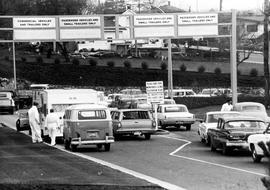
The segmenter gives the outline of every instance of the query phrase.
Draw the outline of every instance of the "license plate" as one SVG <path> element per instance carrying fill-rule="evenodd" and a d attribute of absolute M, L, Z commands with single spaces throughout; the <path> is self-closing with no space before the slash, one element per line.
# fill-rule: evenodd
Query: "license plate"
<path fill-rule="evenodd" d="M 134 132 L 134 135 L 141 135 L 141 132 Z"/>
<path fill-rule="evenodd" d="M 94 132 L 90 133 L 88 133 L 88 136 L 91 137 L 96 137 L 98 135 Z"/>

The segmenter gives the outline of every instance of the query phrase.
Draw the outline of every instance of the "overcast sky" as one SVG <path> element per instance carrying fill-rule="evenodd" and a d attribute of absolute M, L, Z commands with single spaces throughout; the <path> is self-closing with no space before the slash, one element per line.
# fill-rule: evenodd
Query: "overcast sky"
<path fill-rule="evenodd" d="M 171 1 L 171 5 L 174 6 L 187 10 L 191 7 L 191 10 L 194 11 L 208 11 L 211 9 L 219 10 L 219 4 L 220 0 L 169 0 Z M 223 0 L 223 10 L 225 11 L 233 9 L 242 10 L 255 10 L 262 9 L 264 0 Z"/>

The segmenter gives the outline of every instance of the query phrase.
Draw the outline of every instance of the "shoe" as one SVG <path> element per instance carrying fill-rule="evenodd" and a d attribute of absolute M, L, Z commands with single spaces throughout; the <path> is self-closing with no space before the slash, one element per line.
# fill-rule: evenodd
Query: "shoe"
<path fill-rule="evenodd" d="M 39 141 L 38 143 L 43 143 L 43 141 Z"/>
<path fill-rule="evenodd" d="M 51 144 L 51 146 L 56 146 L 56 144 Z"/>

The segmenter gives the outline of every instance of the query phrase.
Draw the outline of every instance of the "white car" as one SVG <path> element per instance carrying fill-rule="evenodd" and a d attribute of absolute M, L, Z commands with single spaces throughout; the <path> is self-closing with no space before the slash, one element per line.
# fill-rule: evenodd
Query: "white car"
<path fill-rule="evenodd" d="M 165 129 L 168 126 L 174 126 L 179 128 L 181 126 L 185 126 L 187 131 L 191 129 L 191 125 L 195 122 L 195 119 L 194 114 L 190 113 L 185 105 L 181 104 L 162 104 L 158 106 L 157 113 L 157 120 L 160 127 Z"/>
<path fill-rule="evenodd" d="M 219 117 L 228 116 L 236 116 L 241 114 L 239 112 L 229 111 L 210 111 L 212 112 L 207 112 L 204 117 L 203 121 L 199 124 L 198 129 L 198 133 L 200 137 L 201 141 L 202 142 L 207 144 L 208 146 L 210 142 L 208 134 L 208 130 L 212 128 L 216 128 L 217 126 L 217 122 Z"/>
<path fill-rule="evenodd" d="M 265 122 L 270 123 L 270 119 L 267 114 L 265 106 L 263 104 L 256 102 L 238 102 L 240 103 L 236 103 L 233 107 L 233 111 L 237 111 L 241 113 L 241 115 L 256 117 L 264 120 Z"/>
<path fill-rule="evenodd" d="M 270 151 L 268 145 L 266 144 L 270 143 L 270 125 L 268 125 L 268 126 L 264 132 L 265 133 L 259 134 L 254 134 L 249 136 L 247 142 L 248 140 L 249 148 L 252 154 L 252 158 L 255 163 L 259 163 L 263 157 L 265 157 L 264 151 L 263 150 L 259 145 L 259 143 L 263 145 L 266 149 L 264 150 Z"/>

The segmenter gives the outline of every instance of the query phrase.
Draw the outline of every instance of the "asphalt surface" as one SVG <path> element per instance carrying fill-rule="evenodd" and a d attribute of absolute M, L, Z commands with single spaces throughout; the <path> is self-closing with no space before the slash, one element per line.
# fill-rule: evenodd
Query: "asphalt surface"
<path fill-rule="evenodd" d="M 164 188 L 146 181 L 108 167 L 62 151 L 42 143 L 33 144 L 30 137 L 22 133 L 19 133 L 14 130 L 0 124 L 0 190 L 11 189 L 35 189 L 39 190 L 48 189 L 59 189 L 63 190 L 70 189 L 74 190 L 79 189 L 97 189 L 108 190 L 106 189 L 129 190 L 138 189 L 155 190 L 164 189 Z M 105 157 L 107 152 L 100 152 L 100 154 L 104 154 Z"/>

